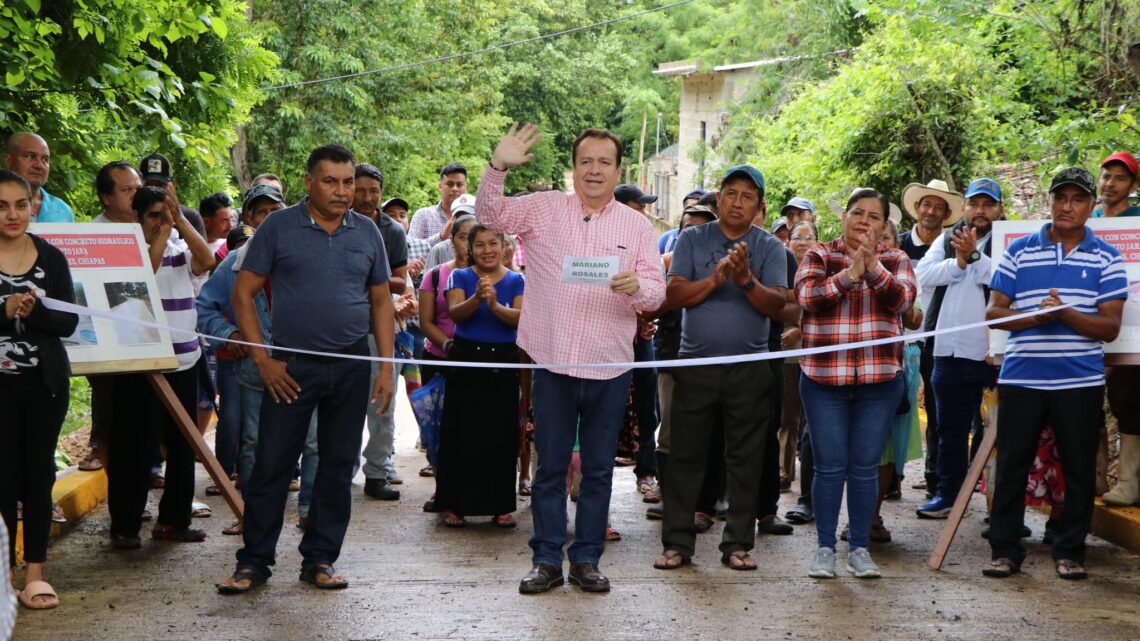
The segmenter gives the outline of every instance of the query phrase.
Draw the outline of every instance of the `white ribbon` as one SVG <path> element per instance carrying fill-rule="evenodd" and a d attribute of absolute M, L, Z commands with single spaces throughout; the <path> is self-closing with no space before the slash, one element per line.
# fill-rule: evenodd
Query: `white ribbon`
<path fill-rule="evenodd" d="M 491 369 L 544 369 L 548 370 L 569 369 L 606 369 L 623 370 L 658 367 L 663 368 L 723 365 L 807 356 L 905 342 L 1016 321 L 1062 310 L 1079 304 L 1075 301 L 1053 307 L 1037 309 L 992 321 L 983 321 L 929 331 L 839 345 L 730 356 L 689 358 L 628 363 L 593 363 L 519 364 L 460 361 L 447 361 L 446 366 Z M 417 364 L 424 362 L 438 366 L 440 361 L 417 361 L 412 359 L 330 353 L 268 345 L 196 333 L 200 338 L 257 348 L 268 348 L 273 350 L 306 355 L 398 364 Z M 41 301 L 48 309 L 135 324 L 154 329 L 185 334 L 190 333 L 185 330 L 54 299 L 45 296 Z M 1140 288 L 1140 283 L 1134 286 L 1122 288 L 1099 296 L 1093 300 L 1109 299 Z"/>

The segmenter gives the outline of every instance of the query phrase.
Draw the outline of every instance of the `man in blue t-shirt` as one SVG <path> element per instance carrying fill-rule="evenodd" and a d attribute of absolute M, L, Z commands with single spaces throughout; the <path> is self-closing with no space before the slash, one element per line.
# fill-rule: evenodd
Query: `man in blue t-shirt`
<path fill-rule="evenodd" d="M 354 194 L 354 154 L 342 145 L 324 145 L 310 153 L 305 180 L 309 197 L 266 218 L 248 244 L 232 297 L 239 333 L 249 342 L 264 343 L 253 298 L 271 281 L 273 346 L 315 351 L 312 355 L 255 347 L 248 350 L 264 384 L 257 455 L 250 479 L 242 478 L 245 502 L 243 546 L 237 553 L 237 571 L 217 588 L 223 593 L 241 593 L 264 584 L 271 574 L 290 481 L 307 434 L 312 413 L 316 410 L 320 454 L 311 506 L 299 550 L 303 556 L 301 579 L 323 589 L 345 588 L 348 583 L 334 569 L 350 519 L 352 473 L 361 451 L 362 428 L 369 401 L 370 362 L 336 357 L 340 355 L 368 356 L 368 333 L 375 335 L 381 357 L 393 357 L 394 315 L 388 283 L 390 274 L 384 242 L 376 224 L 349 209 Z M 382 363 L 370 396 L 381 412 L 389 406 L 393 390 L 392 363 Z"/>
<path fill-rule="evenodd" d="M 679 236 L 668 275 L 667 307 L 683 309 L 680 358 L 694 358 L 745 355 L 768 351 L 769 321 L 778 318 L 786 300 L 787 264 L 785 247 L 770 234 L 752 223 L 765 212 L 763 174 L 752 166 L 731 167 L 722 180 L 717 202 L 720 221 L 687 229 Z M 671 412 L 671 455 L 664 487 L 663 552 L 653 565 L 660 569 L 671 569 L 687 563 L 694 553 L 696 531 L 693 516 L 704 476 L 712 429 L 719 416 L 724 425 L 729 510 L 720 548 L 723 563 L 736 571 L 756 569 L 756 562 L 748 555 L 754 544 L 759 488 L 765 448 L 773 422 L 772 397 L 775 389 L 771 366 L 763 362 L 677 368 Z"/>
<path fill-rule="evenodd" d="M 1066 484 L 1066 497 L 1055 532 L 1052 555 L 1061 579 L 1084 579 L 1085 540 L 1091 523 L 1095 486 L 1095 470 L 1104 391 L 1103 343 L 1113 341 L 1119 333 L 1128 282 L 1120 251 L 1097 237 L 1085 224 L 1092 212 L 1097 192 L 1092 174 L 1081 168 L 1068 168 L 1055 175 L 1050 186 L 1052 220 L 1037 233 L 1010 242 L 994 273 L 986 319 L 996 320 L 1073 303 L 1070 307 L 993 326 L 1011 332 L 999 378 L 996 487 L 990 518 L 991 562 L 982 570 L 986 576 L 1005 577 L 1018 572 L 1026 554 L 1020 540 L 1024 519 L 1024 494 L 1027 475 L 1035 457 L 1041 432 L 1050 424 L 1056 437 Z"/>

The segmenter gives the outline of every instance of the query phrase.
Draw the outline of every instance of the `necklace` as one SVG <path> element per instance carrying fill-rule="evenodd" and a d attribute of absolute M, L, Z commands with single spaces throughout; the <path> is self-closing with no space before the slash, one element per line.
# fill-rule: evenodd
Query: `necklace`
<path fill-rule="evenodd" d="M 15 284 L 16 274 L 9 273 L 7 269 L 0 266 L 0 273 L 7 277 L 7 281 L 9 286 L 9 297 L 15 296 Z M 30 239 L 25 233 L 24 240 L 25 240 L 19 260 L 14 271 L 19 272 L 25 258 Z M 18 314 L 14 316 L 14 327 L 17 335 L 21 335 L 23 331 L 23 325 L 21 317 Z M 22 350 L 16 345 L 16 353 L 22 355 Z"/>

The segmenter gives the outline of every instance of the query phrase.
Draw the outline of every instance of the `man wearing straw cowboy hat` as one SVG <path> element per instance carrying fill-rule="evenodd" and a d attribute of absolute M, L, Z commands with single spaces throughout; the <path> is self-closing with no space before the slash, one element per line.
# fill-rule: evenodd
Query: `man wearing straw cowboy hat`
<path fill-rule="evenodd" d="M 925 255 L 932 244 L 940 238 L 944 228 L 953 226 L 962 216 L 963 197 L 961 193 L 951 190 L 945 181 L 936 179 L 924 185 L 913 183 L 906 186 L 902 193 L 902 203 L 907 216 L 916 222 L 912 229 L 900 237 L 900 247 L 910 258 L 913 264 L 918 264 Z M 926 341 L 921 352 L 920 371 L 924 392 L 924 404 L 927 417 L 925 470 L 924 479 L 915 485 L 916 489 L 927 489 L 928 500 L 937 487 L 937 450 L 938 434 L 937 411 L 931 381 L 933 369 L 933 341 Z M 928 310 L 933 294 L 933 288 L 928 288 L 920 293 L 921 309 Z"/>

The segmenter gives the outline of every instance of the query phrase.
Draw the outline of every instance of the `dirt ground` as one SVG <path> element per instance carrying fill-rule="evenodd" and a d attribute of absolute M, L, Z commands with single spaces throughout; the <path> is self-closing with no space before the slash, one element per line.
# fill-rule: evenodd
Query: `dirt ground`
<path fill-rule="evenodd" d="M 943 522 L 915 519 L 913 509 L 924 498 L 906 482 L 903 499 L 883 507 L 894 542 L 871 549 L 886 575 L 879 581 L 860 581 L 842 572 L 836 580 L 818 581 L 805 576 L 815 540 L 813 526 L 799 526 L 791 537 L 759 537 L 755 553 L 761 565 L 758 572 L 734 572 L 721 566 L 716 548 L 722 524 L 700 537 L 693 566 L 669 573 L 652 569 L 651 561 L 659 549 L 659 522 L 647 520 L 629 467 L 616 470 L 612 520 L 624 539 L 609 546 L 601 567 L 613 580 L 612 594 L 589 595 L 567 586 L 539 596 L 519 596 L 516 583 L 529 568 L 530 512 L 527 499 L 519 498 L 519 529 L 505 531 L 481 522 L 462 530 L 447 529 L 420 507 L 433 491 L 432 481 L 415 475 L 423 461 L 415 449 L 410 410 L 399 409 L 398 464 L 404 480 L 401 502 L 376 502 L 362 496 L 359 477 L 354 492 L 353 519 L 338 568 L 353 584 L 346 591 L 322 593 L 298 581 L 300 531 L 293 527 L 296 494 L 291 496 L 275 574 L 266 588 L 244 596 L 219 596 L 213 587 L 230 573 L 240 539 L 219 534 L 230 519 L 222 500 L 211 498 L 215 516 L 196 522 L 211 535 L 203 544 L 158 543 L 145 537 L 142 551 L 117 553 L 109 548 L 105 507 L 85 518 L 51 548 L 48 576 L 61 595 L 62 607 L 50 612 L 19 612 L 16 641 L 123 640 L 211 640 L 564 639 L 866 639 L 1140 639 L 1140 558 L 1103 541 L 1091 539 L 1088 564 L 1092 579 L 1078 584 L 1055 578 L 1048 549 L 1040 544 L 1044 516 L 1032 512 L 1027 519 L 1034 532 L 1023 574 L 1005 581 L 982 578 L 978 568 L 990 555 L 980 532 L 985 501 L 977 494 L 943 572 L 930 571 L 924 564 Z M 782 495 L 782 510 L 795 502 L 795 494 Z"/>

